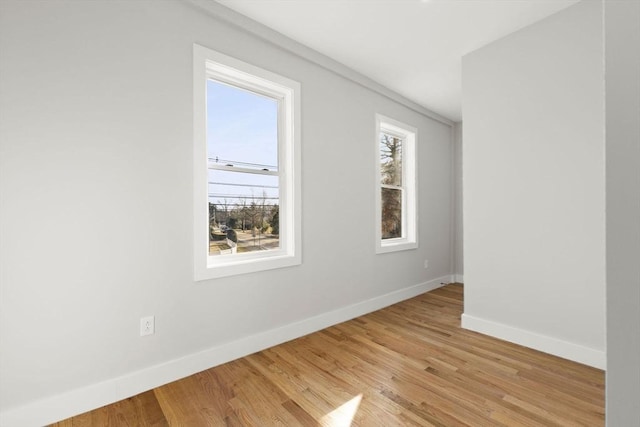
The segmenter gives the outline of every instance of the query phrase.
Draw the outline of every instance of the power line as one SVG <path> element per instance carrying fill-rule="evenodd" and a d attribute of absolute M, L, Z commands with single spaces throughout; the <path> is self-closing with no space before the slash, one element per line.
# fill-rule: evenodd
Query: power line
<path fill-rule="evenodd" d="M 279 200 L 279 197 L 272 197 L 266 196 L 268 197 L 260 196 L 254 196 L 236 195 L 232 194 L 214 193 L 209 193 L 209 197 L 212 198 L 218 198 L 241 199 L 264 200 Z M 217 203 L 220 204 L 225 204 L 223 203 Z"/>
<path fill-rule="evenodd" d="M 277 170 L 277 165 L 272 165 L 256 163 L 244 162 L 235 160 L 221 159 L 218 157 L 213 158 L 212 156 L 207 159 L 212 162 L 218 163 L 222 163 L 228 166 L 233 166 L 235 165 L 247 167 L 253 167 L 261 169 Z"/>
<path fill-rule="evenodd" d="M 248 187 L 267 188 L 277 189 L 280 187 L 278 186 L 267 185 L 251 184 L 230 183 L 218 182 L 209 182 L 209 184 L 213 185 L 234 186 Z"/>

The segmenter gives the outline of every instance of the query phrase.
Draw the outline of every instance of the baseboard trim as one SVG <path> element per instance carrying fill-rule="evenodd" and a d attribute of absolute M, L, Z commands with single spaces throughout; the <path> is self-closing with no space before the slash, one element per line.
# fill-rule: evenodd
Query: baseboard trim
<path fill-rule="evenodd" d="M 119 377 L 44 399 L 0 413 L 0 426 L 15 427 L 45 425 L 65 419 L 118 401 L 213 367 L 354 318 L 383 308 L 432 290 L 451 282 L 452 276 L 448 275 L 399 290 L 290 324 L 230 342 Z"/>
<path fill-rule="evenodd" d="M 606 369 L 606 353 L 602 351 L 561 340 L 548 336 L 539 334 L 500 323 L 484 319 L 467 314 L 462 314 L 462 326 L 463 328 L 501 339 L 547 353 L 580 363 L 600 369 Z"/>
<path fill-rule="evenodd" d="M 464 276 L 461 274 L 455 274 L 454 277 L 454 282 L 457 283 L 464 283 Z"/>

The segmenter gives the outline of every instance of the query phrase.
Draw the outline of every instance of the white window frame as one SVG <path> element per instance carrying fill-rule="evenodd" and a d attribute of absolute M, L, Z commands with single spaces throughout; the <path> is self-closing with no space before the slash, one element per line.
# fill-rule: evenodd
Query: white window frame
<path fill-rule="evenodd" d="M 301 187 L 300 166 L 301 162 L 300 137 L 300 83 L 199 45 L 194 44 L 193 48 L 194 132 L 194 277 L 198 281 L 285 267 L 301 264 Z M 209 256 L 209 219 L 207 125 L 206 99 L 208 78 L 278 99 L 278 159 L 280 228 L 279 249 L 239 254 Z"/>
<path fill-rule="evenodd" d="M 417 128 L 380 114 L 376 114 L 375 150 L 376 154 L 375 161 L 376 204 L 375 209 L 376 254 L 385 253 L 419 248 L 418 244 L 417 175 Z M 382 132 L 402 139 L 402 236 L 397 238 L 382 239 L 381 223 L 382 219 L 382 202 L 381 191 L 383 187 L 381 183 L 380 146 L 380 136 Z"/>

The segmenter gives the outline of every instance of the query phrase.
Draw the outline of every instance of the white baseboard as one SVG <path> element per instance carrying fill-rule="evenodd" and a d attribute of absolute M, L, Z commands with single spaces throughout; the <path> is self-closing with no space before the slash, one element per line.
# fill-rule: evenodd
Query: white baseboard
<path fill-rule="evenodd" d="M 454 277 L 454 282 L 457 283 L 464 283 L 464 276 L 461 274 L 455 274 Z"/>
<path fill-rule="evenodd" d="M 580 363 L 600 369 L 606 369 L 606 355 L 605 351 L 598 350 L 565 341 L 559 339 L 506 325 L 466 314 L 462 314 L 462 326 L 463 328 L 498 338 Z"/>
<path fill-rule="evenodd" d="M 27 427 L 47 425 L 118 401 L 182 378 L 282 343 L 383 308 L 432 290 L 452 281 L 451 275 L 435 279 L 396 291 L 278 328 L 270 330 L 211 348 L 200 352 L 176 359 L 119 377 L 44 399 L 0 413 L 0 427 Z"/>

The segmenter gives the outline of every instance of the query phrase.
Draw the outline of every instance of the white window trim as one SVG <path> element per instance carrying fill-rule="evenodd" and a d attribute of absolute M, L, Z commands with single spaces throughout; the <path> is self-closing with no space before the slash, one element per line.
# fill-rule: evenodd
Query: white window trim
<path fill-rule="evenodd" d="M 201 46 L 194 44 L 193 50 L 194 68 L 193 72 L 194 112 L 194 278 L 198 281 L 266 270 L 301 264 L 301 213 L 300 86 L 298 82 Z M 280 200 L 280 249 L 242 254 L 209 256 L 208 155 L 206 133 L 206 83 L 208 78 L 213 78 L 281 100 L 278 115 L 279 194 Z"/>
<path fill-rule="evenodd" d="M 417 182 L 417 128 L 380 114 L 376 114 L 375 151 L 375 184 L 375 203 L 375 219 L 376 253 L 387 253 L 418 248 L 418 220 L 417 197 L 418 193 Z M 402 153 L 403 186 L 402 203 L 402 237 L 387 239 L 382 239 L 381 221 L 382 212 L 381 190 L 380 145 L 380 132 L 388 133 L 403 139 Z"/>

